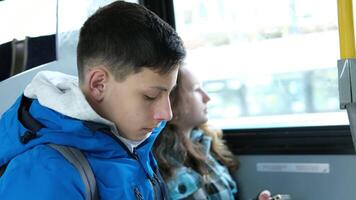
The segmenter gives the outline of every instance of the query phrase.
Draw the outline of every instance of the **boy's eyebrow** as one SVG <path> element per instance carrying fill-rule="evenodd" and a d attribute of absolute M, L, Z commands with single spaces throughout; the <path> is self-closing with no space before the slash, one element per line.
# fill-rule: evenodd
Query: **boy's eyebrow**
<path fill-rule="evenodd" d="M 168 91 L 168 89 L 164 87 L 160 86 L 152 86 L 151 88 L 160 90 L 164 91 Z"/>
<path fill-rule="evenodd" d="M 157 89 L 162 91 L 166 91 L 164 92 L 168 91 L 168 89 L 164 87 L 160 86 L 153 86 L 150 88 Z M 176 83 L 172 88 L 172 90 L 176 87 Z"/>

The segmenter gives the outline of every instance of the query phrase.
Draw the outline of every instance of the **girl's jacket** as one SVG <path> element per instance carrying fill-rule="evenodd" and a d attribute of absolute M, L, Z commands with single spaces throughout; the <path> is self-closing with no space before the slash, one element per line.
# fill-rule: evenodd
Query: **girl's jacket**
<path fill-rule="evenodd" d="M 22 95 L 16 101 L 2 116 L 0 122 L 0 166 L 7 165 L 6 169 L 0 180 L 0 199 L 8 200 L 29 199 L 43 200 L 68 199 L 78 200 L 86 198 L 84 184 L 78 170 L 74 167 L 58 152 L 47 145 L 51 143 L 70 146 L 81 150 L 86 157 L 94 173 L 100 200 L 139 199 L 162 199 L 165 195 L 165 188 L 158 171 L 157 165 L 151 150 L 154 141 L 165 123 L 154 129 L 149 137 L 131 151 L 113 134 L 110 127 L 105 123 L 82 120 L 67 116 L 40 104 L 40 100 L 45 96 L 51 96 L 58 102 L 65 102 L 69 99 L 62 98 L 40 88 L 43 93 L 42 97 L 40 92 L 32 102 L 28 103 L 27 98 Z M 59 85 L 50 77 L 67 77 L 63 74 L 46 72 L 36 79 L 42 81 L 41 85 L 51 84 L 58 88 L 64 93 L 77 85 L 67 86 Z M 27 124 L 33 120 L 42 126 L 37 130 L 30 130 Z M 63 108 L 70 111 L 76 107 L 81 110 L 80 105 L 74 101 Z M 60 82 L 67 84 L 69 80 L 61 80 Z M 75 79 L 69 78 L 74 83 Z"/>

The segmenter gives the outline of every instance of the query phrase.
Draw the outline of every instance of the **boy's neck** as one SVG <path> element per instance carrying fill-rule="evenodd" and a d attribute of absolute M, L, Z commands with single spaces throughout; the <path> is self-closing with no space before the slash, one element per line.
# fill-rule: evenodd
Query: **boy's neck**
<path fill-rule="evenodd" d="M 103 114 L 103 113 L 98 103 L 89 95 L 88 94 L 86 89 L 81 87 L 80 88 L 82 91 L 84 95 L 86 100 L 88 103 L 97 114 L 101 117 L 108 120 Z"/>

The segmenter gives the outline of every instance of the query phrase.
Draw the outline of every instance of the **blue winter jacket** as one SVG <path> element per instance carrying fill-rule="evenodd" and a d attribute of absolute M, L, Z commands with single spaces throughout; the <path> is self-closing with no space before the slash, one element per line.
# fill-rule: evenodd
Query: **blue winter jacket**
<path fill-rule="evenodd" d="M 34 199 L 39 200 L 61 200 L 68 199 L 79 200 L 85 198 L 85 189 L 80 173 L 59 153 L 45 144 L 49 143 L 72 146 L 82 151 L 90 164 L 96 179 L 99 195 L 101 200 L 142 199 L 159 199 L 164 191 L 160 176 L 157 173 L 157 165 L 151 150 L 154 141 L 165 124 L 163 123 L 153 131 L 151 135 L 131 153 L 123 144 L 110 133 L 109 128 L 103 125 L 82 121 L 68 117 L 48 108 L 41 106 L 37 100 L 33 101 L 29 108 L 29 114 L 43 126 L 40 130 L 33 134 L 20 122 L 19 109 L 23 103 L 25 97 L 21 96 L 9 110 L 3 114 L 0 123 L 0 166 L 8 164 L 6 170 L 0 179 L 0 200 Z"/>

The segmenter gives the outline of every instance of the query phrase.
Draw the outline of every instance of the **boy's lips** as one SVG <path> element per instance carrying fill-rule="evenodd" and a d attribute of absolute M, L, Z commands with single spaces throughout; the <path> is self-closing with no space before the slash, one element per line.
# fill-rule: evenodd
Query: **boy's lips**
<path fill-rule="evenodd" d="M 145 131 L 152 132 L 155 128 L 160 127 L 158 126 L 162 123 L 158 123 L 158 124 L 144 128 L 141 129 Z"/>

